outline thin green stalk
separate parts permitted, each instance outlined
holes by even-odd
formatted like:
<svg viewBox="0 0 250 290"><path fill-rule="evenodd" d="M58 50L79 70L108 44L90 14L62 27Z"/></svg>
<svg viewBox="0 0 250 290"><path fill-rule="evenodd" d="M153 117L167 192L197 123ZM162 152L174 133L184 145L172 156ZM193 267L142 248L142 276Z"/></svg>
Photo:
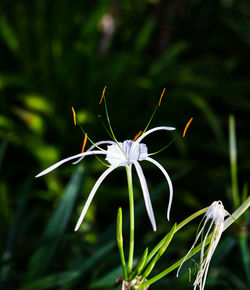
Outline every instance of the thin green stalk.
<svg viewBox="0 0 250 290"><path fill-rule="evenodd" d="M123 270L124 278L126 281L128 278L126 264L123 247L123 243L122 226L122 209L120 208L118 209L117 222L117 243L119 251L121 261Z"/></svg>
<svg viewBox="0 0 250 290"><path fill-rule="evenodd" d="M143 270L147 257L148 253L148 249L147 247L143 254L138 264L137 265L137 266L133 273L130 275L129 280L130 281L134 280L141 272Z"/></svg>
<svg viewBox="0 0 250 290"><path fill-rule="evenodd" d="M250 205L250 196L248 196L248 197L238 208L230 217L226 219L224 227L224 231L234 222L247 210Z"/></svg>
<svg viewBox="0 0 250 290"><path fill-rule="evenodd" d="M208 207L207 207L205 208L204 208L191 215L187 218L177 225L174 233L176 233L178 231L187 224L195 218L204 213L207 211ZM147 259L147 263L146 261L145 266L154 256L162 246L165 242L169 233L154 247L154 248L149 254Z"/></svg>
<svg viewBox="0 0 250 290"><path fill-rule="evenodd" d="M142 275L142 281L150 274L153 269L155 265L162 255L166 250L172 239L174 235L176 228L176 222L174 225L167 236L167 237L164 242L164 243L157 253L154 258L145 271Z"/></svg>
<svg viewBox="0 0 250 290"><path fill-rule="evenodd" d="M187 218L177 225L175 232L176 233L178 231L187 224L195 218L204 213L208 210L208 207L204 208L198 211L191 215Z"/></svg>
<svg viewBox="0 0 250 290"><path fill-rule="evenodd" d="M248 196L248 197L234 213L230 217L225 220L224 228L223 232L224 231L234 222L249 208L250 204L250 196ZM182 263L183 259L183 257L180 259L174 264L168 268L149 280L142 284L137 288L141 290L157 281L165 276L174 270ZM193 256L199 251L200 251L202 244L202 242L192 250L186 259L187 260ZM206 246L210 241L212 236L212 232L208 237L206 242Z"/></svg>
<svg viewBox="0 0 250 290"><path fill-rule="evenodd" d="M230 165L231 173L232 189L232 193L234 205L234 209L238 207L240 204L239 192L238 188L237 171L237 154L236 137L235 124L235 120L233 115L230 115L229 118L229 145Z"/></svg>
<svg viewBox="0 0 250 290"><path fill-rule="evenodd" d="M126 167L127 177L128 186L129 198L130 216L130 232L129 249L128 268L127 268L129 276L132 271L133 264L134 246L134 199L133 192L132 173L132 166L130 165Z"/></svg>

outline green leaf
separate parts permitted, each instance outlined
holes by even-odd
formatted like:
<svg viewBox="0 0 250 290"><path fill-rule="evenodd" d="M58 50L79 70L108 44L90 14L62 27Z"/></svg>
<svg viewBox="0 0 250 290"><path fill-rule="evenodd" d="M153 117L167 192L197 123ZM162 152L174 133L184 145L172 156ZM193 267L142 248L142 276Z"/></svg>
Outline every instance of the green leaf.
<svg viewBox="0 0 250 290"><path fill-rule="evenodd" d="M28 281L40 275L45 272L55 253L61 235L63 234L71 216L74 204L77 196L80 190L82 184L83 174L83 167L79 166L73 175L65 190L59 203L46 228L43 234L43 241L50 240L50 243L47 243L39 248L34 254L31 259L28 267L26 280Z"/></svg>
<svg viewBox="0 0 250 290"><path fill-rule="evenodd" d="M68 271L60 273L57 274L49 275L30 283L21 288L23 290L32 290L49 289L49 288L58 286L63 285L68 282L79 277L79 272L77 271Z"/></svg>
<svg viewBox="0 0 250 290"><path fill-rule="evenodd" d="M19 46L18 41L12 29L4 16L4 15L1 14L0 17L0 24L1 30L0 28L0 33L2 37L9 49L11 51L15 53L19 52L18 51Z"/></svg>
<svg viewBox="0 0 250 290"><path fill-rule="evenodd" d="M127 272L126 263L124 253L123 244L122 227L122 209L120 208L118 209L117 220L117 243L119 252L122 265L124 277L126 281L128 277Z"/></svg>
<svg viewBox="0 0 250 290"><path fill-rule="evenodd" d="M95 281L90 284L90 288L96 288L109 287L108 289L112 288L112 286L114 286L116 279L119 278L120 275L122 271L122 268L119 266L112 270L102 277Z"/></svg>
<svg viewBox="0 0 250 290"><path fill-rule="evenodd" d="M156 263L162 255L166 250L172 239L175 233L176 227L176 222L170 231L166 236L164 239L162 246L159 249L157 253L152 261L149 265L147 269L145 271L142 276L143 277L142 280L144 280L150 274L154 267Z"/></svg>
<svg viewBox="0 0 250 290"><path fill-rule="evenodd" d="M0 171L1 173L1 169L3 161L4 156L6 151L7 145L7 141L5 140L1 143L0 148Z"/></svg>
<svg viewBox="0 0 250 290"><path fill-rule="evenodd" d="M88 271L93 271L95 265L103 259L105 255L111 251L114 247L114 242L109 242L104 245L105 246L99 247L99 248L90 258L84 259L84 261L78 265L76 266L74 270L78 272L78 276L73 279L72 278L72 282L65 285L62 284L61 290L76 289L74 285L78 278L83 278L90 272Z"/></svg>

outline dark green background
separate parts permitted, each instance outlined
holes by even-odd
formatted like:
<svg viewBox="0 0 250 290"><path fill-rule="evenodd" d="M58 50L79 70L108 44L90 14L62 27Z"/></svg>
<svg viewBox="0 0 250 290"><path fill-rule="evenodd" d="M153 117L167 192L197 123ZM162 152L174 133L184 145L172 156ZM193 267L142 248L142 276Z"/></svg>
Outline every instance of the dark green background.
<svg viewBox="0 0 250 290"><path fill-rule="evenodd" d="M94 142L109 138L97 115L106 120L103 106L98 104L103 88L107 85L106 96L112 125L118 140L132 139L140 129L144 129L165 86L166 91L162 104L150 126L167 125L177 127L176 133L157 133L145 139L150 153L163 147L177 135L176 142L155 157L167 170L174 184L174 195L170 224L166 219L168 188L160 171L147 163L142 163L152 197L158 231L153 233L144 206L139 181L134 173L136 216L136 256L141 255L146 245L150 248L169 230L175 221L179 222L195 211L209 205L213 200L222 200L228 212L233 211L228 150L228 116L234 114L236 121L238 153L239 187L242 193L243 184L249 180L250 159L249 154L250 73L249 64L250 32L250 2L246 0L209 0L93 1L0 0L0 209L1 289L111 289L114 279L119 276L119 257L115 247L115 221L118 207L122 206L124 215L128 209L125 169L117 170L105 180L99 189L81 229L75 234L73 230L85 200L95 181L106 168L93 157L86 158L79 167L68 164L39 179L33 178L36 174L60 159L80 152L83 139L81 130L73 126L71 106L75 107L81 124ZM206 289L247 289L246 261L242 262L241 234L247 230L238 224L225 233L210 268ZM172 245L157 266L156 273L170 265L185 254L193 242L199 221L195 221L176 236ZM178 280L173 272L151 289L192 289L192 283L188 283L188 267ZM195 117L185 139L181 138L182 130L191 116ZM124 235L126 244L128 236L128 216L124 216ZM113 26L111 31L103 26L108 19Z"/></svg>

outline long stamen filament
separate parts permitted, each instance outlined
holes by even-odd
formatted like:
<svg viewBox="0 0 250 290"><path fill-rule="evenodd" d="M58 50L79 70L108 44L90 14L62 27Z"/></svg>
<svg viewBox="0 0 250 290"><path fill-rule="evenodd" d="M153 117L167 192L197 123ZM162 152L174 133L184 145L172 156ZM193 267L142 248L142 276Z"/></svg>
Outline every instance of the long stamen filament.
<svg viewBox="0 0 250 290"><path fill-rule="evenodd" d="M106 116L110 131L111 135L111 136L118 146L124 155L127 160L126 154L123 151L116 138L113 131L110 120L108 112L107 104L105 96L106 86L105 86L103 90L102 96L100 101L99 103L100 105L103 100L104 102L104 104Z"/></svg>
<svg viewBox="0 0 250 290"><path fill-rule="evenodd" d="M142 134L144 134L147 130L157 110L160 106L161 104L162 99L166 89L164 88L160 97L159 101L154 110L149 120L149 121L146 126Z"/></svg>
<svg viewBox="0 0 250 290"><path fill-rule="evenodd" d="M150 155L154 155L159 153L164 150L172 144L177 138L176 136L173 140L172 140L165 146L159 150L155 152L148 154Z"/></svg>
<svg viewBox="0 0 250 290"><path fill-rule="evenodd" d="M107 120L109 127L111 133L114 140L115 141L118 143L118 142L114 134L111 124L108 112L106 100L105 95L103 97L105 109L105 113L106 113Z"/></svg>
<svg viewBox="0 0 250 290"><path fill-rule="evenodd" d="M73 107L72 108L73 116L76 123L77 125L78 123L79 127L84 134L87 135L87 134L83 128L82 127L75 111ZM103 152L104 149L95 144L89 137L89 136L86 137L92 144L93 145L100 150L102 150Z"/></svg>
<svg viewBox="0 0 250 290"><path fill-rule="evenodd" d="M106 126L103 120L101 115L98 115L98 117L102 125L107 133L110 137L112 140L113 138L113 136L112 135Z"/></svg>
<svg viewBox="0 0 250 290"><path fill-rule="evenodd" d="M157 105L154 110L149 120L149 121L146 126L142 134L144 134L147 130L156 112L159 107L158 105Z"/></svg>

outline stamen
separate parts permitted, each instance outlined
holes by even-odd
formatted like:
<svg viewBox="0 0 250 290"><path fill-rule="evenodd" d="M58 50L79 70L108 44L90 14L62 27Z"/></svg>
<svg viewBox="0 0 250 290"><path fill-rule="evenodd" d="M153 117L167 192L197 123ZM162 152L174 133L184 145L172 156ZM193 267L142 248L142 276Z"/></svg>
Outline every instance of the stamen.
<svg viewBox="0 0 250 290"><path fill-rule="evenodd" d="M101 98L99 102L99 104L101 104L105 94L106 89L106 85L103 90Z"/></svg>
<svg viewBox="0 0 250 290"><path fill-rule="evenodd" d="M76 127L76 114L74 109L72 105L72 109L73 115L74 124Z"/></svg>
<svg viewBox="0 0 250 290"><path fill-rule="evenodd" d="M161 96L159 100L158 106L160 107L163 96L165 92L166 88L164 88L162 92Z"/></svg>
<svg viewBox="0 0 250 290"><path fill-rule="evenodd" d="M84 153L84 151L87 141L88 137L87 139L87 133L85 133L83 144L81 153Z"/></svg>
<svg viewBox="0 0 250 290"><path fill-rule="evenodd" d="M166 88L164 88L162 92L161 96L158 103L155 108L145 128L143 132L144 133L146 132L155 114L159 107L160 107L163 96L165 92Z"/></svg>
<svg viewBox="0 0 250 290"><path fill-rule="evenodd" d="M189 126L193 119L193 117L191 117L189 121L187 123L183 131L183 135L181 136L184 138L186 134L186 132Z"/></svg>
<svg viewBox="0 0 250 290"><path fill-rule="evenodd" d="M176 136L175 138L174 138L165 146L159 150L155 152L148 154L150 155L148 156L157 154L164 150L172 144L177 138Z"/></svg>
<svg viewBox="0 0 250 290"><path fill-rule="evenodd" d="M135 137L134 136L133 142L135 142L142 133L142 131L139 131Z"/></svg>

